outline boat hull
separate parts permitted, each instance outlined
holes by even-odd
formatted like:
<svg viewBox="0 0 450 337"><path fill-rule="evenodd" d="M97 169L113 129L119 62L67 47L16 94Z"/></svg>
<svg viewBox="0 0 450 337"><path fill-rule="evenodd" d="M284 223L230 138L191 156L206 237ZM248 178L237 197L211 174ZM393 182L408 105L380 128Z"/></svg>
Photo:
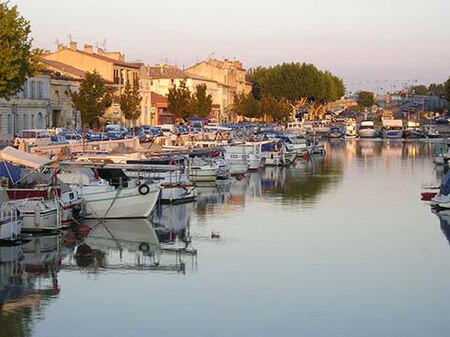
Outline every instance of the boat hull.
<svg viewBox="0 0 450 337"><path fill-rule="evenodd" d="M155 206L159 196L160 190L156 185L150 184L148 187L148 191L145 195L140 192L141 186L137 187L125 188L114 190L95 191L87 192L83 191L79 194L84 198L86 205L86 214L85 218L145 218L150 216ZM147 190L146 187L145 189L141 189L141 191Z"/></svg>
<svg viewBox="0 0 450 337"><path fill-rule="evenodd" d="M378 135L377 131L374 129L362 129L358 131L358 134L360 138L376 138Z"/></svg>

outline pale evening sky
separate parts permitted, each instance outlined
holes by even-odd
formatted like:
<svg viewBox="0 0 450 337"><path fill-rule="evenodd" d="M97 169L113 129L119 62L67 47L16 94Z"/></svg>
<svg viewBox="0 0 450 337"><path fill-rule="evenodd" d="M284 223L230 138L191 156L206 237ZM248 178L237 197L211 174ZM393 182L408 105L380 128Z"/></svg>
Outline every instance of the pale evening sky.
<svg viewBox="0 0 450 337"><path fill-rule="evenodd" d="M318 68L329 71L342 78L351 91L357 88L383 91L401 87L406 83L443 83L450 75L450 0L378 0L280 0L276 1L234 0L221 1L211 0L78 0L74 1L54 0L12 0L10 4L17 4L21 14L31 22L35 47L56 50L56 40L67 44L69 33L81 48L84 43L93 44L106 42L106 49L110 51L118 50L124 53L128 61L141 60L150 65L166 62L185 68L212 55L220 59L224 57L241 60L245 68L273 65L284 62L306 62L315 64Z"/></svg>

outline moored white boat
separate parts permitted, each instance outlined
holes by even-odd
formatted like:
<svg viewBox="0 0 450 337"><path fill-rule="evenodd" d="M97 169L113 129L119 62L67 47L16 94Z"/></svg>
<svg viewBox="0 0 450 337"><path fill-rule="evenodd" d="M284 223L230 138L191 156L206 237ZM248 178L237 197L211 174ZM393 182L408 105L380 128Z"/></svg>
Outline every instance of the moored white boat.
<svg viewBox="0 0 450 337"><path fill-rule="evenodd" d="M22 228L22 220L23 218L15 208L5 203L1 205L0 212L0 242L10 242L15 241L20 239L20 235Z"/></svg>
<svg viewBox="0 0 450 337"><path fill-rule="evenodd" d="M374 122L369 120L366 120L361 122L358 132L359 137L362 138L376 138L378 135L378 133L375 128Z"/></svg>
<svg viewBox="0 0 450 337"><path fill-rule="evenodd" d="M202 159L197 157L189 159L188 172L188 179L194 182L209 181L216 181L218 174L218 166L213 163L209 163Z"/></svg>
<svg viewBox="0 0 450 337"><path fill-rule="evenodd" d="M105 180L94 176L93 172L87 169L79 170L68 168L68 171L61 173L58 177L64 182L68 184L85 200L86 206L86 218L135 218L148 217L153 210L157 202L160 190L156 184L148 182L132 181L128 181L126 186L118 186L117 188L111 185Z"/></svg>

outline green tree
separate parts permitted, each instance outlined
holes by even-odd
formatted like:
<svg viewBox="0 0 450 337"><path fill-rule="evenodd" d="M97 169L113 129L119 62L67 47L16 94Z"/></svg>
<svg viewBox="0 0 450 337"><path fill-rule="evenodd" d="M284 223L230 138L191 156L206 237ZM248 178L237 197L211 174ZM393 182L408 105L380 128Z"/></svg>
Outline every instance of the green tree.
<svg viewBox="0 0 450 337"><path fill-rule="evenodd" d="M292 111L305 107L308 109L310 115L316 116L322 114L326 109L327 103L337 100L345 94L345 87L342 80L327 71L324 72L316 68L313 64L299 63L285 63L268 68L260 67L248 71L246 79L258 85L261 96L274 97L278 99L284 98L292 104Z"/></svg>
<svg viewBox="0 0 450 337"><path fill-rule="evenodd" d="M444 84L444 96L447 101L450 102L450 76Z"/></svg>
<svg viewBox="0 0 450 337"><path fill-rule="evenodd" d="M363 108L367 108L372 107L375 103L375 97L373 92L364 91L360 91L358 94L358 105Z"/></svg>
<svg viewBox="0 0 450 337"><path fill-rule="evenodd" d="M108 88L107 88L101 75L95 70L91 73L87 71L81 82L79 92L72 93L72 98L74 106L80 113L82 122L84 128L92 126L96 122L98 121L98 118L104 114L107 108L111 106L112 102L112 98Z"/></svg>
<svg viewBox="0 0 450 337"><path fill-rule="evenodd" d="M445 89L444 84L440 84L433 83L429 85L428 90L428 95L442 97L445 95Z"/></svg>
<svg viewBox="0 0 450 337"><path fill-rule="evenodd" d="M254 98L252 94L247 94L241 93L239 94L235 94L234 98L233 109L236 114L249 118L262 118L261 103Z"/></svg>
<svg viewBox="0 0 450 337"><path fill-rule="evenodd" d="M292 109L289 103L285 98L277 99L271 96L264 96L261 100L261 114L265 116L269 117L273 120L282 122L286 120L290 116Z"/></svg>
<svg viewBox="0 0 450 337"><path fill-rule="evenodd" d="M0 2L0 98L7 99L21 90L26 78L34 75L38 69L39 50L32 50L32 38L30 37L31 29L29 21L20 16L16 5L8 9L8 2Z"/></svg>
<svg viewBox="0 0 450 337"><path fill-rule="evenodd" d="M192 98L191 93L189 89L186 85L186 81L185 79L180 82L179 87L175 86L169 89L168 98L168 106L169 110L175 118L180 119L186 120L187 118L191 116L192 104Z"/></svg>
<svg viewBox="0 0 450 337"><path fill-rule="evenodd" d="M139 87L139 80L138 78L133 81L133 85L127 80L125 87L123 91L120 96L120 108L126 120L131 120L134 126L135 122L141 114L141 104L142 98L140 94Z"/></svg>
<svg viewBox="0 0 450 337"><path fill-rule="evenodd" d="M204 84L196 85L196 92L192 95L191 100L191 116L194 117L206 118L210 115L212 107L212 95L206 93L208 87Z"/></svg>
<svg viewBox="0 0 450 337"><path fill-rule="evenodd" d="M413 91L415 95L419 95L423 96L428 95L428 90L426 86L424 85L416 85L411 87L411 91Z"/></svg>

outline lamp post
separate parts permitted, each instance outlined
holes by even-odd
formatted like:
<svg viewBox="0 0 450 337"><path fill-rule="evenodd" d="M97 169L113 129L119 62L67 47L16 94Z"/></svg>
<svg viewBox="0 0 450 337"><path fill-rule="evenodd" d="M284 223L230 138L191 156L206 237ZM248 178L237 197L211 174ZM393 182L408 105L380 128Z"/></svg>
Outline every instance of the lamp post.
<svg viewBox="0 0 450 337"><path fill-rule="evenodd" d="M13 122L12 139L14 140L16 136L16 122L17 110L17 105L14 101L11 106L11 113L13 118Z"/></svg>
<svg viewBox="0 0 450 337"><path fill-rule="evenodd" d="M46 107L46 128L49 128L50 124L49 119L52 113L52 107L50 101L48 101Z"/></svg>

